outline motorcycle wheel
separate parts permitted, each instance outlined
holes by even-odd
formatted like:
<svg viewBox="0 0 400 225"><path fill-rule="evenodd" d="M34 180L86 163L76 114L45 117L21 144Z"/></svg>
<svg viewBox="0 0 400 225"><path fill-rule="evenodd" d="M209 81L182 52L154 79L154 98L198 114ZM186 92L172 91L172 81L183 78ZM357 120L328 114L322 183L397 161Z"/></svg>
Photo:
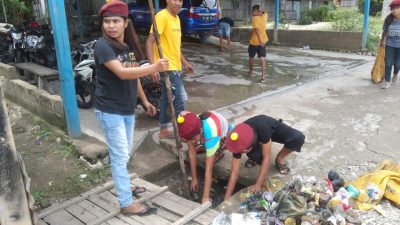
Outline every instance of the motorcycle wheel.
<svg viewBox="0 0 400 225"><path fill-rule="evenodd" d="M92 108L94 104L95 88L93 84L91 83L89 83L78 78L78 82L77 80L75 80L75 84L77 103L79 108L86 109Z"/></svg>
<svg viewBox="0 0 400 225"><path fill-rule="evenodd" d="M23 60L22 51L19 50L15 50L15 54L14 58L15 57L14 59L15 63L19 63L23 62Z"/></svg>
<svg viewBox="0 0 400 225"><path fill-rule="evenodd" d="M160 105L161 97L162 93L161 84L153 82L149 82L151 83L143 84L143 90L149 102L153 105L154 105L157 111L157 117L158 117L160 110Z"/></svg>

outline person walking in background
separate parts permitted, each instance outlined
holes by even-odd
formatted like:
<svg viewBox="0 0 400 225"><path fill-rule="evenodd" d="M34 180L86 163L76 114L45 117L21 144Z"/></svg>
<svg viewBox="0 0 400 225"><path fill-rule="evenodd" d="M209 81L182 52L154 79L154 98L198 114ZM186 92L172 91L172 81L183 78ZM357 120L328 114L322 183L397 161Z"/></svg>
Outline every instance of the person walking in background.
<svg viewBox="0 0 400 225"><path fill-rule="evenodd" d="M182 81L180 77L180 72L182 69L182 63L189 75L193 73L193 67L187 61L181 52L181 26L178 14L182 8L183 0L166 0L167 4L166 8L157 13L155 18L160 38L160 42L163 54L164 57L169 60L169 67L167 72L171 83L171 89L173 97L173 105L175 110L176 116L183 111L187 99L187 95ZM168 107L167 90L165 84L165 77L160 77L160 73L155 73L153 76L153 80L157 82L161 82L162 88L162 93L160 105L160 115L159 113L160 129L159 138L174 138L173 132L168 129L170 118L168 114ZM146 43L146 47L147 57L150 63L153 63L159 56L153 32L153 28L151 28L149 36Z"/></svg>
<svg viewBox="0 0 400 225"><path fill-rule="evenodd" d="M266 27L268 15L264 10L261 10L259 5L254 5L252 8L252 31L251 36L249 42L248 50L249 56L249 70L248 75L252 77L254 62L254 58L256 54L260 60L261 67L262 73L260 81L265 83L266 79L266 64L265 60L266 54L266 46L268 39L266 32Z"/></svg>
<svg viewBox="0 0 400 225"><path fill-rule="evenodd" d="M385 80L382 84L381 88L386 89L390 87L390 80L393 84L397 81L397 77L400 67L400 0L395 0L389 5L391 12L384 20L382 37L380 42L381 46L385 45ZM394 66L394 72L391 80L391 75L393 64Z"/></svg>
<svg viewBox="0 0 400 225"><path fill-rule="evenodd" d="M222 17L218 22L218 29L220 44L221 51L223 51L223 40L226 39L227 41L227 47L228 51L231 51L231 37L230 39L231 34L231 30L232 30L234 26L234 22L231 18L227 17Z"/></svg>
<svg viewBox="0 0 400 225"><path fill-rule="evenodd" d="M226 201L232 194L239 175L240 161L242 154L246 153L249 158L244 166L248 167L252 167L258 164L260 168L256 183L248 188L249 192L254 193L259 192L266 176L267 175L270 163L272 142L277 142L283 144L283 147L277 155L275 159L275 166L279 173L285 175L289 173L290 169L284 162L285 157L294 151L300 152L304 143L305 137L303 133L283 123L282 120L277 120L271 117L264 115L259 115L248 119L242 123L238 124L227 137L225 144L226 144L226 149L232 152L233 156L231 162L231 174L228 183L225 196Z"/></svg>
<svg viewBox="0 0 400 225"><path fill-rule="evenodd" d="M220 160L223 156L223 152L225 145L225 139L229 132L233 130L233 125L229 122L219 113L212 111L206 111L198 116L195 113L184 111L182 111L177 119L178 128L180 137L186 140L188 145L188 151L192 178L191 185L191 190L194 194L198 192L197 160L197 153L204 147L206 154L206 162L205 177L202 202L210 201L210 194L212 179L212 172L214 164Z"/></svg>
<svg viewBox="0 0 400 225"><path fill-rule="evenodd" d="M111 167L112 176L117 196L122 214L134 215L144 215L155 211L155 208L151 208L143 204L134 203L132 195L135 193L145 192L145 188L139 187L131 188L130 179L128 172L128 163L131 153L133 140L135 117L134 111L136 107L138 95L149 115L155 115L156 111L155 107L149 103L142 89L139 78L157 72L167 71L169 63L167 59L159 59L155 64L145 67L139 67L139 61L144 58L139 45L137 36L128 16L128 8L127 4L119 0L114 0L102 6L99 13L102 20L102 25L103 37L98 40L94 49L94 54L96 69L95 113L104 134L108 148Z"/></svg>

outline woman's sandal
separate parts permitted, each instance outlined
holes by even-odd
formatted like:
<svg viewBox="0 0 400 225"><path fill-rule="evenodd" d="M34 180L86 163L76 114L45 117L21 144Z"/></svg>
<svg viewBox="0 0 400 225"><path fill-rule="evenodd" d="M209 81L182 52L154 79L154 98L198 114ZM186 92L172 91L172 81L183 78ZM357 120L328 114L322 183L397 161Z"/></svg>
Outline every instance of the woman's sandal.
<svg viewBox="0 0 400 225"><path fill-rule="evenodd" d="M254 161L250 159L247 159L246 164L245 162L245 167L248 168L253 168L257 163Z"/></svg>
<svg viewBox="0 0 400 225"><path fill-rule="evenodd" d="M147 215L153 213L154 213L158 210L156 209L158 208L150 207L146 205L144 209L138 212L125 212L121 211L121 215L122 214L126 216L131 216L135 215L142 216Z"/></svg>
<svg viewBox="0 0 400 225"><path fill-rule="evenodd" d="M132 194L133 195L135 195L143 193L147 191L148 190L144 187L136 186L131 188Z"/></svg>
<svg viewBox="0 0 400 225"><path fill-rule="evenodd" d="M275 163L275 167L278 171L280 174L285 175L286 175L290 173L290 169L287 165L283 164L281 164Z"/></svg>

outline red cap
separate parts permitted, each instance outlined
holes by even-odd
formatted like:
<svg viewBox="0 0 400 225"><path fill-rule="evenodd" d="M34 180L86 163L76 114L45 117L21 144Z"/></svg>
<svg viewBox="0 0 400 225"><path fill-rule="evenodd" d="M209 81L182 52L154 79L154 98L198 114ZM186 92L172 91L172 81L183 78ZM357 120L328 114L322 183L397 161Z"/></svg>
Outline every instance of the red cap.
<svg viewBox="0 0 400 225"><path fill-rule="evenodd" d="M226 149L234 153L240 153L245 150L249 149L252 146L253 142L253 129L249 125L245 123L241 123L234 127L234 128L228 136L227 136L225 144L226 144Z"/></svg>
<svg viewBox="0 0 400 225"><path fill-rule="evenodd" d="M395 0L391 2L389 6L391 10L395 8L396 8L400 7L400 0Z"/></svg>
<svg viewBox="0 0 400 225"><path fill-rule="evenodd" d="M111 2L107 3L101 7L99 14L103 17L116 16L121 16L125 18L128 18L128 14L129 14L128 10L128 6L126 3L119 0L112 0Z"/></svg>
<svg viewBox="0 0 400 225"><path fill-rule="evenodd" d="M193 137L200 133L201 123L200 119L198 117L195 113L189 112L182 116L178 116L177 121L178 128L180 137L185 139L188 140L192 139Z"/></svg>

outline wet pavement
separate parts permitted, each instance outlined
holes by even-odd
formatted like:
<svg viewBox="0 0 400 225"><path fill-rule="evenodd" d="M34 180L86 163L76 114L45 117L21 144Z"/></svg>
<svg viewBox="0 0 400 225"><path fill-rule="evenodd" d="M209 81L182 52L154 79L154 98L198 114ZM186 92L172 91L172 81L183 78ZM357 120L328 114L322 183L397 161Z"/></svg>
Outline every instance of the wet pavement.
<svg viewBox="0 0 400 225"><path fill-rule="evenodd" d="M248 66L248 59L247 46L235 43L232 52L221 52L218 46L211 44L201 44L193 42L184 42L182 52L195 69L195 73L190 76L183 73L184 83L188 96L188 101L186 106L186 110L200 113L205 110L213 110L250 99L255 98L260 95L266 95L279 92L291 87L296 86L327 76L338 73L344 70L361 64L365 62L361 57L343 57L343 55L325 54L321 51L304 50L296 48L278 47L268 47L266 60L267 64L267 79L266 83L260 83L261 71L259 60L255 59L254 71L252 77L247 76ZM158 125L157 119L148 117L139 107L137 114L137 121L135 129L136 134L135 139L136 143L142 140L149 130L157 129ZM80 114L82 129L84 133L94 136L101 140L104 140L94 115L93 110L88 110L80 109Z"/></svg>

